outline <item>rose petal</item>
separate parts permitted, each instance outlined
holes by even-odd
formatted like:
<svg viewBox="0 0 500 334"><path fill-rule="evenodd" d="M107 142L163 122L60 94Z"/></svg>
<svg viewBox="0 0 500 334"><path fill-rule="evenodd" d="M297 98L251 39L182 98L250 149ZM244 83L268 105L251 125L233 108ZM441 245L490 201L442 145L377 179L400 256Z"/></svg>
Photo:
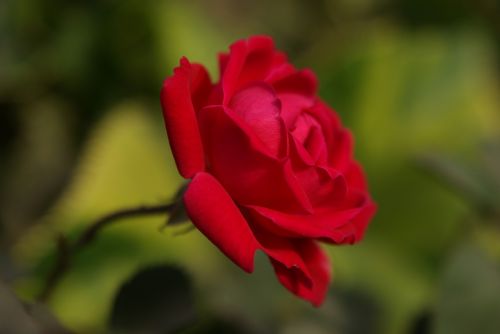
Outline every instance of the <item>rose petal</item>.
<svg viewBox="0 0 500 334"><path fill-rule="evenodd" d="M314 208L323 207L334 207L344 199L347 193L347 185L344 176L337 171L332 169L327 169L315 166L313 167L307 167L301 170L294 169L294 172L312 204Z"/></svg>
<svg viewBox="0 0 500 334"><path fill-rule="evenodd" d="M191 65L186 58L182 58L180 62L180 66L174 70L174 75L165 80L161 93L161 101L165 124L171 147L179 173L186 178L191 178L196 173L204 170L205 166L203 149L196 115L195 108L202 104L202 100L207 97L210 91L210 82L206 70L200 65Z"/></svg>
<svg viewBox="0 0 500 334"><path fill-rule="evenodd" d="M197 174L193 179L184 195L184 201L187 213L195 226L227 256L235 263L247 272L252 272L254 264L254 253L260 246L247 222L229 195L218 181L214 177L209 174L201 172Z"/></svg>
<svg viewBox="0 0 500 334"><path fill-rule="evenodd" d="M290 71L290 69L283 66L281 72L280 70L276 70L265 80L270 83L275 89L277 93L292 93L313 99L314 99L317 92L318 84L317 78L311 70L307 69Z"/></svg>
<svg viewBox="0 0 500 334"><path fill-rule="evenodd" d="M247 125L236 117L232 115L232 111L220 106L215 106L202 109L199 119L210 171L221 183L239 205L246 204L253 204L273 208L287 212L310 212L312 208L304 192L295 178L288 160L279 160L267 154L260 140L253 135Z"/></svg>
<svg viewBox="0 0 500 334"><path fill-rule="evenodd" d="M224 52L218 54L219 73L219 77L222 78L226 69L227 65L229 61L230 57L229 53L224 53Z"/></svg>
<svg viewBox="0 0 500 334"><path fill-rule="evenodd" d="M292 128L291 129L291 133L293 138L292 142L302 159L308 163L306 164L323 165L327 165L328 156L330 153L330 147L327 146L327 140L324 135L324 130L322 125L311 114L303 113L296 118ZM308 152L306 154L309 158L304 159L303 151Z"/></svg>
<svg viewBox="0 0 500 334"><path fill-rule="evenodd" d="M332 168L328 167L320 167L322 164L316 164L324 159L318 159L315 161L311 155L311 153L306 151L303 146L298 143L296 138L291 138L290 143L290 155L294 173L309 199L314 207L328 206L332 207L343 200L347 192L347 183L344 175Z"/></svg>
<svg viewBox="0 0 500 334"><path fill-rule="evenodd" d="M288 269L295 268L302 271L304 279L310 283L311 279L308 269L302 258L296 249L295 244L296 239L288 238L271 233L257 224L252 223L250 225L262 249L266 255L282 264Z"/></svg>
<svg viewBox="0 0 500 334"><path fill-rule="evenodd" d="M322 132L324 136L326 144L329 149L328 164L343 173L348 169L353 159L353 139L351 133L343 127L339 118L328 106L321 101L317 101L312 108L308 110L318 121L322 128Z"/></svg>
<svg viewBox="0 0 500 334"><path fill-rule="evenodd" d="M366 183L366 178L362 169L358 162L354 161L352 161L350 166L345 174L345 176L350 188L357 189L362 191L366 191L368 188L367 181Z"/></svg>
<svg viewBox="0 0 500 334"><path fill-rule="evenodd" d="M285 58L281 56L275 51L272 39L266 36L255 36L245 40L240 40L231 45L229 58L226 63L225 57L220 57L222 74L221 81L224 94L223 104L227 105L231 99L234 93L244 86L255 81L262 81L265 79L272 67L277 66L277 62L284 61Z"/></svg>
<svg viewBox="0 0 500 334"><path fill-rule="evenodd" d="M273 232L278 233L283 236L328 240L333 243L342 243L345 237L343 227L351 224L354 218L364 210L362 206L338 211L332 210L320 210L313 214L290 214L271 209L264 207L248 205L244 207L252 212L252 216L257 223Z"/></svg>
<svg viewBox="0 0 500 334"><path fill-rule="evenodd" d="M297 71L291 64L283 64L279 67L274 69L265 81L272 85L282 104L282 116L288 128L292 129L297 117L305 110L311 107L316 99L315 95L317 90L317 80L313 73L309 70L303 70Z"/></svg>
<svg viewBox="0 0 500 334"><path fill-rule="evenodd" d="M329 260L317 244L313 240L295 239L286 238L270 233L258 225L251 224L252 229L261 246L261 248L269 257L274 268L279 281L288 289L293 293L309 301L315 306L319 306L322 302L326 294L330 280L330 272L331 270Z"/></svg>
<svg viewBox="0 0 500 334"><path fill-rule="evenodd" d="M331 266L328 258L315 241L304 239L294 241L294 248L297 253L302 259L310 276L310 281L304 274L304 270L298 267L289 268L281 262L274 259L270 259L279 281L289 290L296 295L311 302L316 307L320 306L323 302L326 296L331 278Z"/></svg>
<svg viewBox="0 0 500 334"><path fill-rule="evenodd" d="M356 225L355 232L355 241L353 242L358 242L362 240L369 224L375 214L377 210L377 205L370 199L368 203L364 206L362 211L353 219L353 225Z"/></svg>
<svg viewBox="0 0 500 334"><path fill-rule="evenodd" d="M277 156L284 156L286 152L287 135L285 126L280 116L281 107L280 103L271 87L263 83L260 83L245 87L232 97L229 107L249 125L254 133L270 150L272 155Z"/></svg>
<svg viewBox="0 0 500 334"><path fill-rule="evenodd" d="M307 109L314 103L309 97L293 93L278 93L278 97L281 102L281 115L288 129L291 131L293 130L298 117Z"/></svg>
<svg viewBox="0 0 500 334"><path fill-rule="evenodd" d="M330 165L334 167L339 171L344 172L348 169L353 157L352 158L353 146L353 138L351 132L345 129L342 129L337 132L334 137L334 142L331 147L330 154Z"/></svg>
<svg viewBox="0 0 500 334"><path fill-rule="evenodd" d="M335 244L353 244L361 240L363 237L369 222L376 212L377 207L369 195L365 191L361 191L354 189L350 189L348 195L341 205L339 210L349 210L354 207L359 210L355 216L348 222L350 223L337 227L330 238L322 238L323 241Z"/></svg>
<svg viewBox="0 0 500 334"><path fill-rule="evenodd" d="M245 206L247 216L251 217L252 221L271 232L284 237L305 238L310 238L324 241L335 244L353 243L361 239L371 218L375 214L376 207L369 195L362 191L350 190L343 199L335 199L330 203L326 203L322 206L316 206L313 214L291 214L282 212L265 207L250 205Z"/></svg>

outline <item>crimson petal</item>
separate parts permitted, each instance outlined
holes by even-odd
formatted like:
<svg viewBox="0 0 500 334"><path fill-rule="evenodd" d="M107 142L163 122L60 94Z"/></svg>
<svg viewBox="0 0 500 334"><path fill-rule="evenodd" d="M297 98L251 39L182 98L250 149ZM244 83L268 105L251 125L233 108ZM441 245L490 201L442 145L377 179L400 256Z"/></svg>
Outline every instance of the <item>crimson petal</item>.
<svg viewBox="0 0 500 334"><path fill-rule="evenodd" d="M180 62L180 66L174 70L174 75L165 80L161 93L161 101L165 124L170 143L179 173L186 178L191 178L198 172L203 171L205 167L204 155L195 108L200 106L204 97L208 96L211 87L210 80L206 71L201 65L191 65L186 58L182 58Z"/></svg>
<svg viewBox="0 0 500 334"><path fill-rule="evenodd" d="M273 208L287 212L311 212L312 207L306 195L294 175L289 160L279 160L269 154L268 150L252 132L251 128L231 111L221 106L214 106L202 109L199 116L210 172L217 178L232 197L239 205L252 204Z"/></svg>
<svg viewBox="0 0 500 334"><path fill-rule="evenodd" d="M364 206L337 211L331 210L322 210L313 214L289 214L263 207L257 206L244 206L250 211L256 222L272 231L285 235L293 237L319 239L335 243L341 243L345 242L345 229L350 229L355 227L350 223L363 211Z"/></svg>
<svg viewBox="0 0 500 334"><path fill-rule="evenodd" d="M281 262L274 259L270 259L279 281L289 290L296 295L311 302L316 307L320 306L323 302L326 296L331 278L331 266L328 257L315 241L306 239L302 239L294 241L294 246L295 252L299 255L306 267L305 267L310 276L310 281L304 276L304 271L297 267L289 268Z"/></svg>
<svg viewBox="0 0 500 334"><path fill-rule="evenodd" d="M270 150L275 157L284 156L286 149L287 138L285 125L280 117L281 105L280 100L278 100L271 86L264 83L258 83L246 87L234 95L230 103L230 108L250 126L253 132Z"/></svg>
<svg viewBox="0 0 500 334"><path fill-rule="evenodd" d="M209 174L201 172L197 174L193 179L188 188L184 196L184 201L187 213L195 226L227 256L235 263L247 272L253 272L255 251L260 248L260 246L247 222L229 195L218 181L214 177Z"/></svg>
<svg viewBox="0 0 500 334"><path fill-rule="evenodd" d="M228 104L234 93L245 85L255 81L263 81L274 66L277 66L277 62L282 62L286 60L280 53L276 52L272 39L266 36L255 36L245 40L240 40L231 45L230 50L229 58L223 55L220 56L221 76L221 81L224 94L224 105Z"/></svg>

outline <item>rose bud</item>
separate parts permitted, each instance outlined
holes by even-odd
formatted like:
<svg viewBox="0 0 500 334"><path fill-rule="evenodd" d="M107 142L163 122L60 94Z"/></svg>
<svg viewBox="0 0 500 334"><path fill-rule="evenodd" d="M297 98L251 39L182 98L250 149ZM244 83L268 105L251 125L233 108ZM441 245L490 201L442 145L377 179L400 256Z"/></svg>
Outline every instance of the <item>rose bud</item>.
<svg viewBox="0 0 500 334"><path fill-rule="evenodd" d="M269 257L279 281L291 292L317 306L323 302L331 279L331 264L318 242L334 244L352 244L361 240L376 208L368 192L364 174L360 166L353 158L353 139L351 133L344 128L337 114L317 96L317 79L310 70L299 70L289 63L285 55L275 49L272 39L263 35L232 43L229 53L219 54L220 80L213 83L204 67L182 58L173 75L166 79L161 94L161 100L168 137L179 173L185 178L191 180L183 198L187 213L195 226L229 258L248 273L253 271L255 250L261 250Z"/></svg>

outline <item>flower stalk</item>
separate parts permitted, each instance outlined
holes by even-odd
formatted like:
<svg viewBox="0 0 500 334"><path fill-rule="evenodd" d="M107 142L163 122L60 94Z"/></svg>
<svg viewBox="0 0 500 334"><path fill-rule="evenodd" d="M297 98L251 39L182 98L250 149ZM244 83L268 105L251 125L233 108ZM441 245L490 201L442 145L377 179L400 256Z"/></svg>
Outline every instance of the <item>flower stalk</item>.
<svg viewBox="0 0 500 334"><path fill-rule="evenodd" d="M144 216L159 215L170 213L177 205L177 201L169 204L142 206L122 209L105 215L88 226L78 238L71 244L66 236L60 235L57 240L57 250L55 263L49 273L37 298L40 302L45 302L50 299L53 292L61 280L70 269L74 258L77 254L91 244L97 235L106 227L114 223L125 219Z"/></svg>

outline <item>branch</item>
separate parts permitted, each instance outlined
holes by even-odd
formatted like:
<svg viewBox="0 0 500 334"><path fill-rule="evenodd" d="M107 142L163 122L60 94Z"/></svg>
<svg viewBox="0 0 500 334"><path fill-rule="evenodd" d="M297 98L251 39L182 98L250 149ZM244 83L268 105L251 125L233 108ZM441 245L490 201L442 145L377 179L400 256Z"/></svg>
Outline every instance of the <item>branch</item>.
<svg viewBox="0 0 500 334"><path fill-rule="evenodd" d="M101 230L112 223L122 219L141 216L165 214L170 212L177 206L176 202L170 204L151 206L142 206L134 208L129 208L111 213L99 219L88 226L74 243L70 244L65 236L59 235L57 242L57 248L56 261L53 267L49 273L39 296L38 300L43 302L49 299L54 289L69 270L73 261L74 256L80 251L90 244Z"/></svg>

